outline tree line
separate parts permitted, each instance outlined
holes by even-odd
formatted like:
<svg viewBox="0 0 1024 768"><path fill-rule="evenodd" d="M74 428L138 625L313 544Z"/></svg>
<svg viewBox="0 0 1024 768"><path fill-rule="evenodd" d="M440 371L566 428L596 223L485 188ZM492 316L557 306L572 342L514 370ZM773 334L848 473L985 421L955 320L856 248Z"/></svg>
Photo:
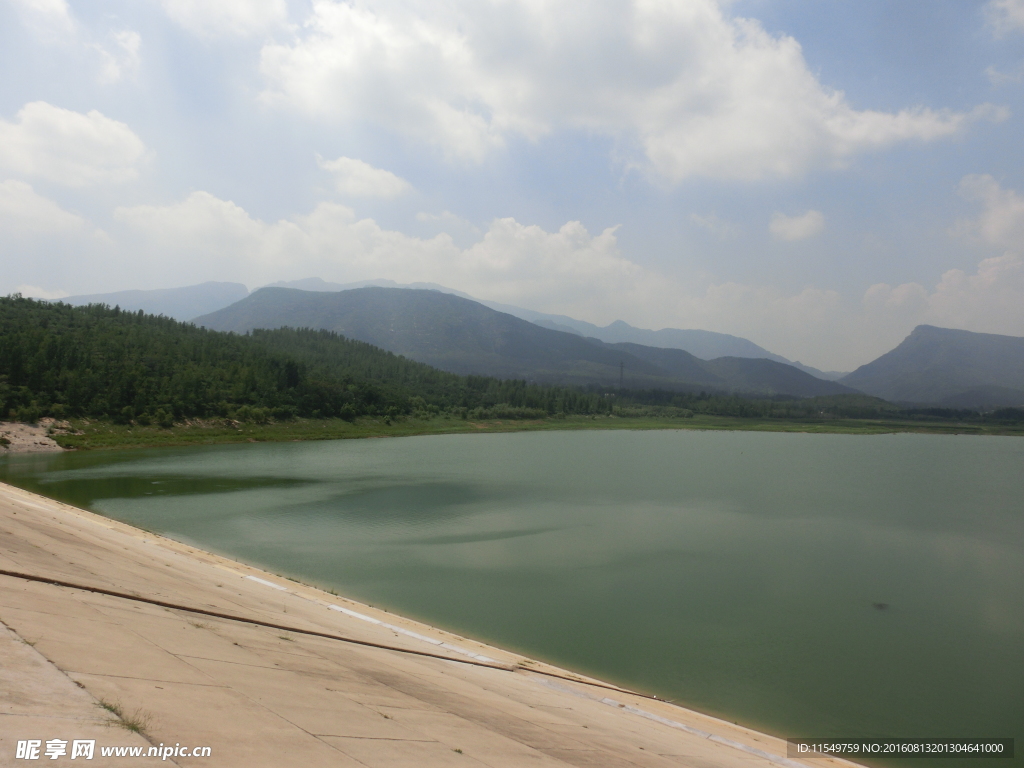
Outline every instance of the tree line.
<svg viewBox="0 0 1024 768"><path fill-rule="evenodd" d="M608 396L579 389L448 373L328 331L301 329L258 330L246 335L217 332L167 318L98 305L77 307L12 296L0 299L0 416L30 422L42 417L83 417L168 425L182 419L220 417L257 421L298 417L354 419L358 417L448 413L524 418L558 415L607 413L611 407Z"/></svg>
<svg viewBox="0 0 1024 768"><path fill-rule="evenodd" d="M860 394L844 394L802 398L785 395L770 397L704 391L682 392L651 389L619 392L615 394L615 413L622 415L660 417L687 416L698 414L744 418L777 419L812 421L847 419L974 422L1014 425L1024 424L1024 408L1005 407L986 412L976 410L926 406L916 407L903 407L876 397Z"/></svg>

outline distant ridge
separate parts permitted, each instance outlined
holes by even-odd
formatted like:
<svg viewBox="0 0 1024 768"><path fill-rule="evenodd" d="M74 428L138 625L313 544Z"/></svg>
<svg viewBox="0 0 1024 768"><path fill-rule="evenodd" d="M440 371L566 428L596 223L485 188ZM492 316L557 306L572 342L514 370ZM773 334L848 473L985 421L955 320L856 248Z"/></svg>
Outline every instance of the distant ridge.
<svg viewBox="0 0 1024 768"><path fill-rule="evenodd" d="M1024 406L1024 338L920 325L900 344L892 350L841 379L841 383L894 402L928 404L984 410L1004 406Z"/></svg>
<svg viewBox="0 0 1024 768"><path fill-rule="evenodd" d="M131 290L110 293L72 296L56 300L74 306L82 306L92 304L103 304L131 311L141 310L148 314L163 315L181 321L187 321L197 316L215 311L246 297L249 293L247 287L239 283L225 282L206 282L200 284L171 289Z"/></svg>
<svg viewBox="0 0 1024 768"><path fill-rule="evenodd" d="M834 384L832 388L823 389L823 380L797 368L793 365L766 358L750 358L735 356L725 356L709 360L703 360L681 349L652 347L631 343L617 343L608 346L627 351L638 358L653 363L670 374L685 380L705 380L712 386L724 387L736 391L742 391L785 394L800 397L809 397L827 394L851 393L855 391Z"/></svg>
<svg viewBox="0 0 1024 768"><path fill-rule="evenodd" d="M549 329L461 297L431 289L367 287L337 292L318 292L272 287L260 289L232 306L195 319L195 323L217 330L244 333L257 328L302 327L330 330L450 372L563 383L617 385L621 380L630 388L733 391L749 393L808 396L850 393L848 387L818 379L783 363L731 357L730 361L703 361L682 350L657 349L629 344L609 344L568 332Z"/></svg>
<svg viewBox="0 0 1024 768"><path fill-rule="evenodd" d="M670 328L651 330L637 328L621 320L617 320L604 327L566 317L559 317L561 323L583 334L610 343L631 343L654 347L681 349L701 359L708 360L726 356L750 358L764 358L788 364L788 360L765 349L746 339L727 334L695 329L686 330Z"/></svg>
<svg viewBox="0 0 1024 768"><path fill-rule="evenodd" d="M475 301L479 301L468 294L437 284L423 282L401 283L388 279L376 279L344 283L329 282L317 277L313 277L291 281L281 281L263 286L269 288L276 287L289 288L317 292L337 292L366 287L377 287L433 290L458 296Z"/></svg>
<svg viewBox="0 0 1024 768"><path fill-rule="evenodd" d="M769 351L746 339L723 333L696 329L689 330L668 328L657 330L638 329L619 319L604 327L563 315L545 313L508 304L478 299L465 293L435 283L417 283L401 284L391 280L379 279L343 284L328 282L318 278L309 278L301 280L274 283L265 287L284 287L310 291L339 291L371 286L382 287L424 289L439 291L475 301L497 311L512 315L549 329L576 334L610 343L631 342L647 346L680 349L706 361L721 357L765 358L790 365L821 379L837 380L847 372L827 372L790 360Z"/></svg>

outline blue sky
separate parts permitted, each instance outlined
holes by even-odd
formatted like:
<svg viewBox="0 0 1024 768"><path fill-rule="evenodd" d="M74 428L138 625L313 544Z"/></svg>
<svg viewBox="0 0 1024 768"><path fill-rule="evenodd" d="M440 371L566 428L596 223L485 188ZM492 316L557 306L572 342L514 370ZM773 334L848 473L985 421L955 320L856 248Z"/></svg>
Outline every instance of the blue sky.
<svg viewBox="0 0 1024 768"><path fill-rule="evenodd" d="M0 0L0 291L52 296L227 280L250 285L315 276L339 282L378 278L439 283L482 297L605 324L618 318L642 327L696 327L742 335L780 354L827 369L850 369L893 347L918 323L1024 336L1024 170L1021 147L1024 82L1024 0L904 2L797 2L793 0L599 0L554 3L531 0L360 1L200 0Z"/></svg>

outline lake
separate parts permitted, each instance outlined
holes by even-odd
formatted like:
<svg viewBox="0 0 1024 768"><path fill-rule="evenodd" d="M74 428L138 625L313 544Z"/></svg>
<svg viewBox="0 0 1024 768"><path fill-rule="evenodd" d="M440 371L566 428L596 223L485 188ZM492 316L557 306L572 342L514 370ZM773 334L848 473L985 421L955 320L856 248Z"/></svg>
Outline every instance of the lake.
<svg viewBox="0 0 1024 768"><path fill-rule="evenodd" d="M1024 440L1019 438L912 435L863 436L691 431L609 432L586 431L464 435L18 456L0 459L1 480L440 626L783 736L1003 736L1024 737Z"/></svg>

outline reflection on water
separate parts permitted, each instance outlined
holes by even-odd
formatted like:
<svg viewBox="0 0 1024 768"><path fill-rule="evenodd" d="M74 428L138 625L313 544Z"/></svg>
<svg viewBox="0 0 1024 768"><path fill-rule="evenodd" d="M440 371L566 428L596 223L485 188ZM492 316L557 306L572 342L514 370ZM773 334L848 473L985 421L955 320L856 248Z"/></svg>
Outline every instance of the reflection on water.
<svg viewBox="0 0 1024 768"><path fill-rule="evenodd" d="M1024 440L920 435L852 436L677 432L580 432L450 436L20 457L0 459L0 478L63 500L546 659L647 690L785 736L1024 736Z"/></svg>

